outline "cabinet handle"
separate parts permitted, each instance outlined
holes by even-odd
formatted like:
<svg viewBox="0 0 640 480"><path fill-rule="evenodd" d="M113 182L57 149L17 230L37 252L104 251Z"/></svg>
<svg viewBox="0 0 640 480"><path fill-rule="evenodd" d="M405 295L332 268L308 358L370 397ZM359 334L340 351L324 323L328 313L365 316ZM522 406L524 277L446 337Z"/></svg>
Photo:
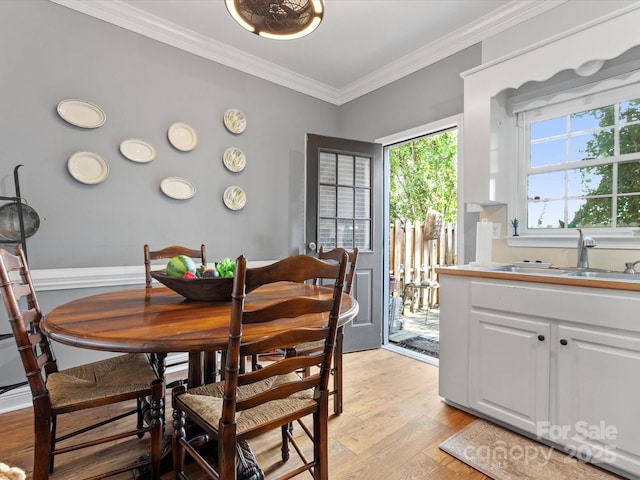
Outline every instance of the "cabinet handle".
<svg viewBox="0 0 640 480"><path fill-rule="evenodd" d="M541 335L537 335L539 336L537 337L539 341L543 341L545 340L545 336L540 334Z"/></svg>
<svg viewBox="0 0 640 480"><path fill-rule="evenodd" d="M561 339L560 342L561 345L567 345L568 343L569 342L565 339Z"/></svg>

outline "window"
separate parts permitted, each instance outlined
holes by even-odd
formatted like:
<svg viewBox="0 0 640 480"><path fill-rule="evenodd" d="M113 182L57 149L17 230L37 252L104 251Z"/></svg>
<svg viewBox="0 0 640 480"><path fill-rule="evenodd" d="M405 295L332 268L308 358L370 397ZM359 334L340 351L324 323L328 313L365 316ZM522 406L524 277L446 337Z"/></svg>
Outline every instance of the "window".
<svg viewBox="0 0 640 480"><path fill-rule="evenodd" d="M521 225L525 233L559 232L581 227L607 229L613 233L640 226L640 94L637 86L582 96L557 104L520 112L518 118L521 159L518 217L527 219Z"/></svg>
<svg viewBox="0 0 640 480"><path fill-rule="evenodd" d="M371 250L371 236L372 220L371 197L372 193L371 184L372 169L371 164L372 159L358 156L328 152L319 153L318 241L328 249L342 247L350 250L357 246L360 250Z"/></svg>

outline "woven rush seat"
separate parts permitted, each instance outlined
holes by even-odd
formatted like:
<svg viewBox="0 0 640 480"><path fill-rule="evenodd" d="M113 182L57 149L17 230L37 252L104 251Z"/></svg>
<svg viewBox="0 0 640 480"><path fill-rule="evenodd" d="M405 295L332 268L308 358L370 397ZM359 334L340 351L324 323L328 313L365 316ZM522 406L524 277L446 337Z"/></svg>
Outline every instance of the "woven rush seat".
<svg viewBox="0 0 640 480"><path fill-rule="evenodd" d="M237 413L236 420L237 435L239 435L267 422L271 422L307 407L313 407L316 403L313 398L313 388L296 393L285 399L271 401ZM179 398L184 404L201 413L202 418L212 425L218 425L221 417L225 381L193 388ZM287 383L300 382L300 378L296 373L272 377L260 382L243 386L239 386L237 392L239 402L258 394Z"/></svg>
<svg viewBox="0 0 640 480"><path fill-rule="evenodd" d="M103 398L145 389L157 378L147 359L145 354L129 354L110 358L100 361L71 368L50 374L47 379L46 386L50 394L52 407L59 409L69 406L73 406L74 410L83 403L90 403Z"/></svg>

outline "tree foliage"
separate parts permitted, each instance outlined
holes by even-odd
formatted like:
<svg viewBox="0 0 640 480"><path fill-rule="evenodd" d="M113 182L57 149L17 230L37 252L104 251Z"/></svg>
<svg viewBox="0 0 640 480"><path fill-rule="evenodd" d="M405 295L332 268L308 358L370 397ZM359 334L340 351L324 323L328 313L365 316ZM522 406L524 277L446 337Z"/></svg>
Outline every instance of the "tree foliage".
<svg viewBox="0 0 640 480"><path fill-rule="evenodd" d="M615 215L617 227L640 226L640 161L631 161L617 164L617 211L612 213L612 196L614 177L614 170L610 164L584 169L583 188L587 195L595 198L587 198L584 204L577 210L573 220L569 223L567 227L586 226L610 226ZM640 124L623 125L640 119L640 100L634 100L621 105L620 117L623 124L619 132L620 154L640 153ZM613 129L605 129L593 135L592 139L587 143L585 151L587 158L596 158L609 157L615 155ZM615 109L611 106L600 110L599 123L600 127L608 127L615 124ZM587 181L594 176L601 178L598 185L591 187Z"/></svg>
<svg viewBox="0 0 640 480"><path fill-rule="evenodd" d="M444 214L444 221L448 223L456 223L457 203L456 173L457 161L457 129L425 137L391 148L389 152L390 168L390 219L401 219L411 221L424 221L429 208Z"/></svg>

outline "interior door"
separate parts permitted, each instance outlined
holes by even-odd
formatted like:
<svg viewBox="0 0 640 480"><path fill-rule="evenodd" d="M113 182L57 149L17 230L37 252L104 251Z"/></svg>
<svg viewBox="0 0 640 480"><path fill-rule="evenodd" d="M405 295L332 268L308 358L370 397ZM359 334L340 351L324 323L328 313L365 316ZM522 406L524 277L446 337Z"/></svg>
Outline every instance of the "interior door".
<svg viewBox="0 0 640 480"><path fill-rule="evenodd" d="M307 188L306 199L306 254L315 254L321 244L325 250L341 246L349 251L358 246L359 252L356 273L351 292L359 302L359 313L356 319L345 327L344 352L376 348L381 346L383 299L383 168L382 145L372 143L308 134L306 149L307 168L306 177Z"/></svg>

